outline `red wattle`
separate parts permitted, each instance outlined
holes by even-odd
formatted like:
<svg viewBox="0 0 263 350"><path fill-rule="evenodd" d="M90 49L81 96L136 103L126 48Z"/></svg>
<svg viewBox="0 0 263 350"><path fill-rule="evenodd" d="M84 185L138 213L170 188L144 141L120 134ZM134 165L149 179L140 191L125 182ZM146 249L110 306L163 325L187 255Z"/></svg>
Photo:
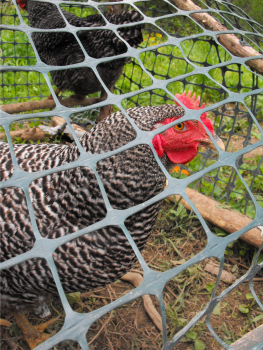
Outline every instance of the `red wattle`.
<svg viewBox="0 0 263 350"><path fill-rule="evenodd" d="M160 134L157 135L153 138L152 143L159 157L163 157L164 150L163 149L162 144L162 140Z"/></svg>
<svg viewBox="0 0 263 350"><path fill-rule="evenodd" d="M166 151L166 153L169 159L172 163L181 164L185 164L189 162L193 159L194 159L198 152L198 150L197 146L194 145L190 147L182 150L170 151Z"/></svg>

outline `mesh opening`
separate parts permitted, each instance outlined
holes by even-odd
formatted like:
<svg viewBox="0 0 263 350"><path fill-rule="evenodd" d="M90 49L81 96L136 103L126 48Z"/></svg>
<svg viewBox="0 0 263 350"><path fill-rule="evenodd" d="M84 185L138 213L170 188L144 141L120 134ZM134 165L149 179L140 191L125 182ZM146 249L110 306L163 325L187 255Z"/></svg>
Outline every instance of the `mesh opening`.
<svg viewBox="0 0 263 350"><path fill-rule="evenodd" d="M174 311L166 307L165 303L169 293L178 293L172 282L183 275L195 276L202 261L216 257L221 273L223 268L225 248L235 242L239 236L251 229L263 224L263 199L262 195L263 171L263 81L255 66L262 58L241 57L237 52L231 52L222 43L228 34L221 34L201 26L195 16L195 11L181 13L173 1L150 0L141 2L127 1L112 5L110 1L94 2L89 6L83 1L76 5L56 2L53 6L57 11L64 10L81 18L96 15L106 18L112 13L130 10L139 11L143 42L130 44L127 38L137 24L128 22L124 24L108 20L101 29L89 27L81 32L78 25L71 26L62 11L64 25L58 36L67 33L77 42L82 58L81 62L66 62L62 70L62 64L45 62L36 47L36 33L46 33L29 24L28 14L17 6L15 1L2 1L0 5L1 17L1 58L0 103L3 107L0 119L2 139L9 144L0 145L7 151L2 163L8 158L5 168L1 168L1 192L12 191L11 199L0 205L12 207L16 203L14 213L7 214L8 221L12 215L21 226L16 228L2 226L6 233L9 229L30 242L12 256L3 256L0 268L5 273L8 269L30 261L30 267L36 258L45 260L49 275L53 275L52 290L57 289L66 317L62 331L37 347L38 349L73 348L89 349L86 333L96 328L96 322L116 308L120 308L147 293L155 296L163 321L163 334L158 344L165 349L181 348L184 338L195 337L193 327L206 318L205 330L214 338L214 345L228 349L231 342L226 339L221 339L213 329L215 322L211 318L217 303L221 302L247 279L256 303L262 311L262 304L252 282L262 268L262 260L258 253L248 271L232 285L219 292L214 291L189 322L181 321L176 324ZM200 96L200 107L204 103L208 116L212 121L217 134L225 142L226 152L201 149L195 159L190 164L177 166L180 170L169 175L155 153L150 150L163 179L167 177L169 185L167 192L163 193L164 188L146 199L135 198L133 206L125 205L119 210L108 197L109 187L106 171L102 176L100 166L119 152L126 154L143 143L150 149L154 135L151 130L147 133L136 125L128 108L169 105L174 104L175 94L186 90ZM60 248L87 235L117 226L145 275L143 283L135 290L96 310L86 310L84 314L73 312L63 289L54 254L58 254ZM19 141L11 142L12 132L26 123L37 125L40 119L49 124L53 116L62 117L70 126L70 121L83 121L96 126L100 108L114 103L113 111L122 111L135 132L129 143L103 152L92 152L74 135L76 154L68 163L58 156L58 162L52 163L52 157L47 154L47 165L25 173L17 151ZM176 192L183 195L184 199L190 204L204 230L198 239L207 241L200 254L194 255L180 265L175 265L161 272L152 267L140 252L141 247L131 233L131 223L137 215L143 217L142 209L148 208L148 212L159 206L160 201ZM78 208L68 200L67 191L81 197L81 184L77 183L58 187L63 195L57 210L65 204L72 206L72 212L58 212L65 221L57 229L56 239L50 243L48 235L43 235L42 228L48 232L48 223L43 226L45 219L37 202L42 203L43 196L47 202L57 195L54 191L47 196L43 191L32 193L33 184L40 184L43 179L60 177L65 178L64 174L77 173L79 169L89 169L100 197L99 208L104 210L104 215L98 220L81 224L75 223ZM243 46L250 46L262 54L263 31L261 25L256 23L242 10L226 1L208 0L195 0L196 5L202 9L198 15L210 14L211 18L218 21L234 34ZM186 187L195 188L200 192L217 200L221 205L238 211L252 219L249 224L231 235L223 237L222 232L213 232L186 194ZM96 88L83 94L98 98L99 107L85 106L77 103L73 106L64 106L62 102L76 91L69 84L56 98L55 91L60 83L50 76L52 71L81 71L82 67L89 67L96 81ZM106 36L112 36L113 48L120 47L120 51L92 55L80 44L84 33L100 33L103 29ZM16 103L26 103L43 101L51 94L55 99L53 107L33 108L25 110L6 109ZM104 67L114 67L121 62L125 68L108 81L102 73ZM181 104L185 111L184 121L201 121L201 112L192 110ZM72 219L70 232L62 232L70 215ZM30 148L24 147L36 157L34 145ZM48 145L42 147L42 154L48 150L53 153ZM220 277L213 283L215 287L220 286ZM180 211L172 209L171 215L176 216ZM121 184L115 183L116 189L122 191ZM192 338L194 345L198 346L198 338ZM101 99L105 89L108 99ZM94 202L98 194L90 194ZM51 213L46 206L46 217ZM166 329L167 318L171 329ZM70 267L74 273L74 262ZM259 343L255 349L262 349ZM46 32L56 32L49 28ZM226 250L231 254L231 246Z"/></svg>

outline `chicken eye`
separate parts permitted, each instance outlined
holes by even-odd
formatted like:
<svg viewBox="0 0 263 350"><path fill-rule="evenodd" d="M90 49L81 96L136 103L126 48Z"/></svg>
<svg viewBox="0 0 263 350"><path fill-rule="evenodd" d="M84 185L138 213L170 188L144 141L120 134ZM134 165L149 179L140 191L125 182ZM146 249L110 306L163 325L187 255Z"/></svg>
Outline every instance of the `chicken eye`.
<svg viewBox="0 0 263 350"><path fill-rule="evenodd" d="M186 127L184 123L181 123L174 125L174 128L177 130L181 131L186 130Z"/></svg>

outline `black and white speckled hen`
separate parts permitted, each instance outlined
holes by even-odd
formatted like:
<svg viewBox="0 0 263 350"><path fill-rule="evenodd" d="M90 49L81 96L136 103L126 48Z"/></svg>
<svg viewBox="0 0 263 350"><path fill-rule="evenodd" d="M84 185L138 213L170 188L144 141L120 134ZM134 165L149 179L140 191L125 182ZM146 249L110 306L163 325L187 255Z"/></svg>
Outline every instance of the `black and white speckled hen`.
<svg viewBox="0 0 263 350"><path fill-rule="evenodd" d="M74 169L58 172L38 179L30 184L29 190L38 229L42 236L53 239L70 234L105 218L107 211L94 174L88 167L79 167ZM57 248L53 255L60 279L65 292L84 291L110 283L126 273L132 266L136 259L134 252L121 229L117 226L108 226L69 242ZM157 163L149 145L139 145L98 162L96 168L104 186L111 205L115 209L125 209L143 202L163 191L166 183L166 178ZM44 259L32 259L8 269L1 271L1 302L3 311L8 310L20 311L32 307L43 313L48 295L58 293L47 263ZM1 238L1 260L4 261L32 249L35 240L24 193L17 187L8 187L0 190L1 198L1 216L0 220ZM201 123L197 121L184 121L155 136L152 141L156 152L167 169L175 163L187 163L197 155L200 144L214 147ZM95 126L79 140L85 151L94 154L100 154L117 149L136 138L136 132L127 119L120 111L107 117ZM14 149L20 168L28 172L34 172L59 166L78 159L79 151L75 143L69 145L30 144L14 145ZM127 110L129 115L140 129L149 131L172 122L184 115L184 111L179 105L167 105L152 107L140 107ZM127 218L125 224L139 249L142 250L150 234L157 217L160 206L158 202ZM2 180L7 180L13 175L13 168L7 143L0 143L0 172ZM200 99L195 100L188 95L183 94L180 98L187 107L198 109ZM200 118L213 135L214 130L211 122L204 113ZM221 147L223 141L215 138Z"/></svg>
<svg viewBox="0 0 263 350"><path fill-rule="evenodd" d="M142 20L143 18L137 11L129 10L117 14L111 13L107 13L103 16L111 23L118 25L128 24L127 27L119 28L117 33L125 40L121 41L112 30L105 29L89 30L89 29L78 31L77 34L85 50L90 57L95 58L112 57L127 52L127 47L126 42L133 47L137 47L143 40L141 29L143 25L128 26L128 25ZM32 38L42 61L49 65L65 66L82 62L85 58L82 50L73 34L65 31L65 32L32 33ZM92 69L88 67L84 67L75 69L51 71L53 83L57 86L60 91L70 90L80 97L102 90L101 100L105 99L106 95L102 86ZM64 28L66 24L55 4L47 3L35 2L24 0L17 0L20 7L28 11L31 26L35 28L47 29ZM99 74L106 86L112 91L116 82L122 73L124 65L129 61L129 58L119 58L101 64L97 66ZM85 27L89 28L106 26L106 22L101 15L92 15L81 18L65 10L61 9L62 12L69 24L76 27Z"/></svg>

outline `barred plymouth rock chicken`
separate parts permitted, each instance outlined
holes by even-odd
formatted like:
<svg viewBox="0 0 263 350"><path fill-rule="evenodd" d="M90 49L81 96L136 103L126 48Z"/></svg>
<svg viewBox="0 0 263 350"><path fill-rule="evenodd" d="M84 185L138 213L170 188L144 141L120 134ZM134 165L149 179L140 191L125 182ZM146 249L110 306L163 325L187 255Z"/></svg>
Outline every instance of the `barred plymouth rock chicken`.
<svg viewBox="0 0 263 350"><path fill-rule="evenodd" d="M38 229L42 236L53 239L70 234L105 218L107 211L94 173L86 166L58 172L38 179L30 184L29 190ZM118 226L108 226L69 242L56 249L53 255L60 279L65 292L84 291L113 282L127 272L136 261L136 256L125 235ZM111 205L115 209L125 209L144 202L161 192L165 188L166 178L156 161L154 154L148 145L137 146L99 161L96 167L104 186ZM52 294L56 295L56 288L46 260L35 258L1 271L1 303L3 311L22 311L32 307L39 313L45 314L47 297ZM1 216L0 220L1 238L1 261L6 260L28 251L33 247L35 240L24 193L17 187L8 187L0 190L1 198ZM153 138L153 145L164 166L169 170L174 163L187 163L196 156L200 145L215 147L202 124L198 121L190 121L180 122ZM85 151L94 154L100 154L114 150L135 139L136 132L122 112L116 112L106 118L95 126L79 140ZM74 143L70 145L26 144L13 146L20 168L28 172L34 172L48 169L75 161L79 156L78 146ZM137 107L126 111L140 129L149 131L172 122L184 115L183 107L169 104L155 107ZM139 249L142 250L150 234L162 203L158 202L125 219L125 224ZM2 181L9 179L14 171L8 145L0 143L0 170ZM199 109L200 97L196 100L188 95L177 96L188 108ZM212 123L203 112L201 119L211 133L218 144L222 148L222 141L215 135Z"/></svg>
<svg viewBox="0 0 263 350"><path fill-rule="evenodd" d="M143 40L141 29L144 24L139 24L118 29L118 33L124 40L119 39L113 31L104 29L92 30L88 29L79 31L77 34L84 48L89 56L93 58L97 58L110 57L125 53L128 50L125 41L131 46L136 48ZM32 38L42 61L49 65L65 66L82 62L85 58L81 48L73 34L66 32L55 32L33 33ZM51 71L51 75L53 82L61 92L67 90L72 91L80 98L98 91L102 91L101 100L105 99L106 95L102 86L92 69L87 67L64 70ZM55 4L48 3L34 2L24 0L17 0L20 7L28 11L31 26L35 28L47 29L64 28L66 24ZM126 57L112 60L98 65L97 68L101 78L110 91L112 91L116 82L122 73L124 65L130 60ZM61 10L69 24L76 27L102 27L107 24L101 15L93 15L82 18L62 9ZM111 23L117 25L130 24L140 21L144 18L136 11L129 10L117 14L107 13L103 16Z"/></svg>

